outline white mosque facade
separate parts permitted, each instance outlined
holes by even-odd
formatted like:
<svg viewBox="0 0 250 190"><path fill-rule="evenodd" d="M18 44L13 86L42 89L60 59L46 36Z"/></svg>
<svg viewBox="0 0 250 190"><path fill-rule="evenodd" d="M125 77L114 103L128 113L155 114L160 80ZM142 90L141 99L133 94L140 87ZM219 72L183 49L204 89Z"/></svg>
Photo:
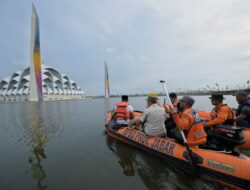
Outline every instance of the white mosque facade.
<svg viewBox="0 0 250 190"><path fill-rule="evenodd" d="M66 75L61 73L55 69L51 67L46 66L41 62L40 45L39 19L36 12L34 5L32 7L31 34L30 59L30 66L22 71L18 71L14 73L10 76L0 81L0 101L8 102L19 101L37 101L62 100L77 99L81 99L85 98L85 93L76 82L71 79Z"/></svg>
<svg viewBox="0 0 250 190"><path fill-rule="evenodd" d="M76 82L71 79L66 75L61 73L55 69L51 67L46 66L42 64L42 85L43 99L44 101L55 100L64 100L77 99L81 99L85 98L85 93ZM24 70L15 72L11 76L4 79L0 81L0 101L10 102L17 101L29 101L30 87L30 69L29 67Z"/></svg>

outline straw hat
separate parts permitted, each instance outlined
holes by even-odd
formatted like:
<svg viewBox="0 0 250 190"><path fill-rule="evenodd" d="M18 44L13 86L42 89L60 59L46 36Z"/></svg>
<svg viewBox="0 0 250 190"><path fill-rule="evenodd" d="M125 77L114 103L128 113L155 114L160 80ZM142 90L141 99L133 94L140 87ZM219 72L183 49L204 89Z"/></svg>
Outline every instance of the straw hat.
<svg viewBox="0 0 250 190"><path fill-rule="evenodd" d="M150 101L155 101L159 100L157 96L157 93L153 92L149 92L147 95L147 99L145 100Z"/></svg>

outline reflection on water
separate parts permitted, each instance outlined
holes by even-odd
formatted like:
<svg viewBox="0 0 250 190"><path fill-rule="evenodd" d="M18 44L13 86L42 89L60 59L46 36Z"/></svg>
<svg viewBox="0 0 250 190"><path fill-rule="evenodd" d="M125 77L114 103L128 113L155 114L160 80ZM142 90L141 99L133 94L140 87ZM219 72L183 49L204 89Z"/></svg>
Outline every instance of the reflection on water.
<svg viewBox="0 0 250 190"><path fill-rule="evenodd" d="M37 147L33 149L32 154L29 158L29 160L28 160L31 165L32 177L37 181L37 185L39 190L43 190L47 189L47 185L43 184L42 180L43 181L46 177L46 174L42 166L42 162L41 164L42 159L46 159L46 154L45 156L44 148L40 147Z"/></svg>
<svg viewBox="0 0 250 190"><path fill-rule="evenodd" d="M37 185L39 190L43 190L47 189L47 185L44 184L43 181L46 177L46 174L42 166L42 160L47 158L46 154L45 153L45 145L48 141L48 134L44 124L45 118L44 120L43 108L41 103L32 103L31 110L31 117L30 117L28 122L32 123L31 128L32 132L31 133L31 143L32 153L29 157L28 161L31 165L32 177L37 181Z"/></svg>
<svg viewBox="0 0 250 190"><path fill-rule="evenodd" d="M153 161L150 155L147 158L147 154L144 154L125 144L119 142L115 140L108 136L106 138L107 145L112 152L119 158L118 162L121 167L125 176L133 176L138 175L141 179L147 188L148 189L165 189L168 187L174 187L174 186L171 181L171 177L175 176L175 175L172 170L172 169L165 165L164 167L161 162L161 160L159 163L155 163L155 160ZM167 179L169 178L170 182L168 185ZM157 157L156 160L158 160Z"/></svg>
<svg viewBox="0 0 250 190"><path fill-rule="evenodd" d="M104 107L105 113L104 114L108 111L112 109L113 106L114 108L114 104L112 100L108 98L103 99L104 101Z"/></svg>
<svg viewBox="0 0 250 190"><path fill-rule="evenodd" d="M189 175L184 171L179 168L174 167L171 164L164 160L149 154L143 152L126 144L120 142L106 135L106 140L108 148L118 157L118 162L121 167L123 172L125 176L134 176L138 175L143 182L147 189L155 189L159 190L172 189L183 189L187 190L200 189L204 190L219 189L224 189L224 187L219 184L212 181L208 181L204 179L200 179L195 176Z"/></svg>
<svg viewBox="0 0 250 190"><path fill-rule="evenodd" d="M125 146L119 145L121 146L117 146L117 142L108 136L106 136L106 141L109 148L109 149L117 155L119 159L118 162L123 169L123 171L124 175L129 176L133 176L135 175L134 170L133 164L133 160L135 160L135 158L134 158L136 154L134 154L134 152L130 150Z"/></svg>
<svg viewBox="0 0 250 190"><path fill-rule="evenodd" d="M121 98L111 98L109 99L91 99L75 101L41 102L41 104L28 102L24 103L0 104L0 189L8 190L25 189L53 190L56 189L64 190L69 189L102 189L127 189L183 189L187 190L196 189L219 189L210 183L206 183L202 180L196 179L183 173L164 160L158 158L127 145L114 140L103 135L105 112L113 108L115 104ZM203 109L210 110L212 107L210 101L207 97L196 97L196 105L198 109ZM130 103L137 110L143 110L146 106L145 97L134 97L130 99ZM226 101L232 106L235 102L235 98L226 97Z"/></svg>
<svg viewBox="0 0 250 190"><path fill-rule="evenodd" d="M141 179L147 188L148 189L165 189L168 187L174 187L174 185L170 183L168 184L167 180L174 176L176 176L175 175L172 170L165 165L164 168L161 162L161 160L159 163L155 163L152 159L150 155L144 154L125 144L119 142L107 136L107 145L109 148L119 159L118 161L123 171L124 175L129 176L131 176L138 175ZM157 157L156 160L158 160Z"/></svg>

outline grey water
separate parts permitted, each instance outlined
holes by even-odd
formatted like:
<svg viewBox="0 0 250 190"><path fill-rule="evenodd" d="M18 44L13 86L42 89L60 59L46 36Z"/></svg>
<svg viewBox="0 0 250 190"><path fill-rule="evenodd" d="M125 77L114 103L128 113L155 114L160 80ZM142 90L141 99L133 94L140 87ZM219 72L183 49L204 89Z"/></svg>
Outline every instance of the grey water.
<svg viewBox="0 0 250 190"><path fill-rule="evenodd" d="M113 108L115 102L119 101L119 97L109 99L89 99L73 101L65 101L34 103L27 102L23 103L4 103L0 104L0 190L15 190L19 189L30 190L53 190L58 189L62 190L71 189L150 189L213 189L224 188L217 184L189 176L163 160L122 143L116 141L108 137L105 133L105 113L109 110ZM207 96L196 96L195 108L202 110L211 110L212 106ZM135 97L130 99L130 104L137 110L143 110L146 104L145 97ZM227 96L225 102L232 107L237 107L237 103L234 96ZM164 99L161 97L161 103Z"/></svg>

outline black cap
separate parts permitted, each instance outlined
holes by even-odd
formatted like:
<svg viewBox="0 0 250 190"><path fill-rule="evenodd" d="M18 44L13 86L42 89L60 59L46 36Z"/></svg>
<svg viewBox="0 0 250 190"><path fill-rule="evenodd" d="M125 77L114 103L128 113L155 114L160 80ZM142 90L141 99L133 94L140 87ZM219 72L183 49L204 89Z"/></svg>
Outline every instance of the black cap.
<svg viewBox="0 0 250 190"><path fill-rule="evenodd" d="M122 99L121 97L122 101L128 101L128 95L122 95Z"/></svg>
<svg viewBox="0 0 250 190"><path fill-rule="evenodd" d="M169 97L173 98L177 98L177 94L175 93L169 93Z"/></svg>
<svg viewBox="0 0 250 190"><path fill-rule="evenodd" d="M184 96L179 100L185 102L189 104L191 107L195 102L195 101L192 97L188 96Z"/></svg>
<svg viewBox="0 0 250 190"><path fill-rule="evenodd" d="M223 96L223 94L212 94L212 96L208 98L215 100L221 100L225 99Z"/></svg>
<svg viewBox="0 0 250 190"><path fill-rule="evenodd" d="M247 92L243 91L240 91L236 93L235 96L243 96L247 97L248 96Z"/></svg>

